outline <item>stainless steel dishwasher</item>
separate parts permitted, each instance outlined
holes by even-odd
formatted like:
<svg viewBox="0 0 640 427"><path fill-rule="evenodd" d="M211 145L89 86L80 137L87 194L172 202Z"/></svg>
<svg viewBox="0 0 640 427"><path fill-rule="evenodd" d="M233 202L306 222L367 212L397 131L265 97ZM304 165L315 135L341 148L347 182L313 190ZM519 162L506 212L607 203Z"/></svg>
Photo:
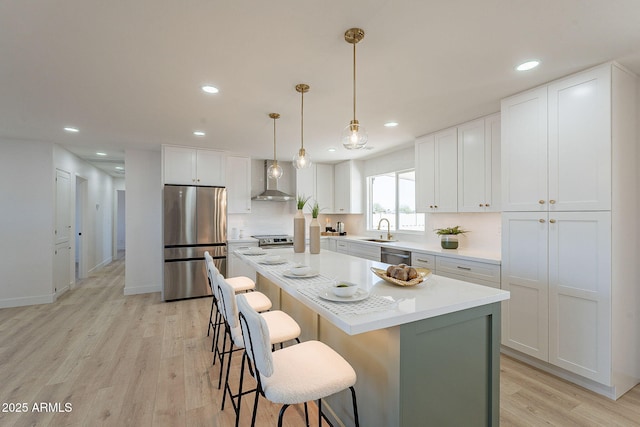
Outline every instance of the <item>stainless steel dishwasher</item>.
<svg viewBox="0 0 640 427"><path fill-rule="evenodd" d="M411 261L411 252L409 251L398 249L385 247L381 247L381 262L389 264L395 265L403 263L409 265Z"/></svg>

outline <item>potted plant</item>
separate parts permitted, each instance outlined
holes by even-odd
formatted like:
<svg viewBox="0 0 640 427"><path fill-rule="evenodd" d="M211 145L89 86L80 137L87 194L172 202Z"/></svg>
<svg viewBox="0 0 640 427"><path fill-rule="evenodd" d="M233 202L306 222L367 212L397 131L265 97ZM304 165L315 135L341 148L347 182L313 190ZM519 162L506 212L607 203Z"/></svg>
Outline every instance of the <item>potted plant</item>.
<svg viewBox="0 0 640 427"><path fill-rule="evenodd" d="M457 235L466 233L469 231L463 229L459 226L450 227L435 229L436 233L441 236L441 245L443 249L458 249L458 240Z"/></svg>
<svg viewBox="0 0 640 427"><path fill-rule="evenodd" d="M320 225L317 219L320 211L321 210L317 201L314 201L314 203L311 207L312 221L311 221L309 230L310 236L310 254L316 254L320 253Z"/></svg>
<svg viewBox="0 0 640 427"><path fill-rule="evenodd" d="M305 197L303 193L302 195L298 194L296 198L297 209L297 213L294 217L294 252L301 253L305 251L305 219L303 211L304 208L310 198L311 197Z"/></svg>

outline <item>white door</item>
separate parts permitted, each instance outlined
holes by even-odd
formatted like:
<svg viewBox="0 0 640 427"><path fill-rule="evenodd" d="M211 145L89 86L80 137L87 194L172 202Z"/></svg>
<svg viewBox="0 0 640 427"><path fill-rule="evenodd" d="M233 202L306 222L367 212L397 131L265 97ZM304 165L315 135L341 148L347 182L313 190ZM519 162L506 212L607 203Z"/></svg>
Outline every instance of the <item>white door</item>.
<svg viewBox="0 0 640 427"><path fill-rule="evenodd" d="M218 186L225 186L226 170L226 155L222 152L211 150L197 150L196 161L196 169L197 173L196 183L197 185Z"/></svg>
<svg viewBox="0 0 640 427"><path fill-rule="evenodd" d="M351 213L350 200L350 172L349 170L350 166L349 162L342 162L334 166L334 208L336 213Z"/></svg>
<svg viewBox="0 0 640 427"><path fill-rule="evenodd" d="M334 166L329 164L315 164L315 181L316 199L323 213L330 213L334 212Z"/></svg>
<svg viewBox="0 0 640 427"><path fill-rule="evenodd" d="M168 184L187 185L196 185L196 151L190 148L163 146L164 172L164 183Z"/></svg>
<svg viewBox="0 0 640 427"><path fill-rule="evenodd" d="M435 160L435 144L433 134L417 138L415 148L415 160L416 182L415 190L416 208L416 212L432 212L435 198L435 174L434 170Z"/></svg>
<svg viewBox="0 0 640 427"><path fill-rule="evenodd" d="M547 211L547 87L540 87L503 100L501 104L501 124L502 128L501 137L502 211Z"/></svg>
<svg viewBox="0 0 640 427"><path fill-rule="evenodd" d="M611 338L610 334L611 316L611 212L549 212L549 362L575 373L610 386Z"/></svg>
<svg viewBox="0 0 640 427"><path fill-rule="evenodd" d="M435 146L435 189L434 212L457 212L457 167L458 163L457 158L457 128L452 128L434 134Z"/></svg>
<svg viewBox="0 0 640 427"><path fill-rule="evenodd" d="M502 344L542 360L548 361L548 265L547 261L548 233L547 214L532 212L504 212L502 216L502 274L501 287L511 293L510 298L503 306L502 321Z"/></svg>
<svg viewBox="0 0 640 427"><path fill-rule="evenodd" d="M300 195L305 197L309 197L314 200L317 198L316 185L316 164L311 164L310 166L300 169L295 169L296 177L296 195Z"/></svg>
<svg viewBox="0 0 640 427"><path fill-rule="evenodd" d="M485 158L486 162L485 171L486 175L485 180L485 211L490 212L501 212L501 115L498 113L485 118Z"/></svg>
<svg viewBox="0 0 640 427"><path fill-rule="evenodd" d="M486 146L489 145L488 154L490 159L491 150L490 145L485 143L485 119L480 119L458 126L458 212L484 212L487 201L486 192L486 162L487 151Z"/></svg>
<svg viewBox="0 0 640 427"><path fill-rule="evenodd" d="M551 84L548 89L549 117L549 211L611 210L611 66L607 65Z"/></svg>
<svg viewBox="0 0 640 427"><path fill-rule="evenodd" d="M71 188L70 173L62 170L56 169L55 220L55 229L54 231L55 239L53 275L54 279L53 288L53 293L61 293L65 291L69 288L71 281L71 232L72 228L71 223L72 218L71 211Z"/></svg>

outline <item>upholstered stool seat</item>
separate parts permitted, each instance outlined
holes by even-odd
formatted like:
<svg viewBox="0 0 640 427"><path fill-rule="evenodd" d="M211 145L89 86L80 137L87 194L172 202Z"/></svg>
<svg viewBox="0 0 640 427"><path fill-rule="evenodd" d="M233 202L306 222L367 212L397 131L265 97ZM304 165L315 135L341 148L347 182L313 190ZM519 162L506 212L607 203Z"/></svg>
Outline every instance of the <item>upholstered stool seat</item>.
<svg viewBox="0 0 640 427"><path fill-rule="evenodd" d="M356 373L349 363L331 348L320 341L308 341L278 350L272 353L273 369L273 374L269 376L261 375L262 387L266 398L274 403L287 404L295 404L319 399L336 393L353 386L356 382Z"/></svg>

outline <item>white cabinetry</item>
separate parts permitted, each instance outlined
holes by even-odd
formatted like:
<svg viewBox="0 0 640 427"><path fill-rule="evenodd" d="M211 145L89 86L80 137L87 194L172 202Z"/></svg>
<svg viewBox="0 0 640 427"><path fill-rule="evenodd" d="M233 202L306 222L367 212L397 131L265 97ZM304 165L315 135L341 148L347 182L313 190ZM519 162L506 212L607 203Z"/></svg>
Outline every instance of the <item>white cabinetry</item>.
<svg viewBox="0 0 640 427"><path fill-rule="evenodd" d="M637 321L639 313L636 301L640 300L636 265L638 257L637 198L638 190L636 140L636 77L615 64L606 64L502 101L502 167L503 177L502 254L502 287L512 293L510 299L504 303L502 344L565 370L569 378L605 395L617 398L640 381L640 328Z"/></svg>
<svg viewBox="0 0 640 427"><path fill-rule="evenodd" d="M347 242L348 254L354 256L375 261L380 261L381 254L381 250L380 246L363 243L351 242Z"/></svg>
<svg viewBox="0 0 640 427"><path fill-rule="evenodd" d="M458 175L458 212L485 212L500 211L500 113L460 125L457 129L458 135L457 143Z"/></svg>
<svg viewBox="0 0 640 427"><path fill-rule="evenodd" d="M227 175L226 179L227 195L227 211L229 214L244 213L251 213L251 159L246 157L229 156L227 159Z"/></svg>
<svg viewBox="0 0 640 427"><path fill-rule="evenodd" d="M416 140L416 212L457 212L457 131L455 127L440 132L421 137Z"/></svg>
<svg viewBox="0 0 640 427"><path fill-rule="evenodd" d="M502 148L503 186L503 211L546 211L611 210L611 66L597 68L515 96L502 101L502 136L505 143Z"/></svg>
<svg viewBox="0 0 640 427"><path fill-rule="evenodd" d="M299 195L304 195L311 198L310 201L317 201L322 213L332 213L334 210L334 169L333 165L325 164L314 164L307 168L296 170L296 193Z"/></svg>
<svg viewBox="0 0 640 427"><path fill-rule="evenodd" d="M496 288L500 288L500 265L454 258L450 257L436 256L435 259L436 264L435 269L437 275L443 276Z"/></svg>
<svg viewBox="0 0 640 427"><path fill-rule="evenodd" d="M165 184L190 185L225 186L225 175L226 165L225 154L221 151L198 149L185 147L163 146L163 175Z"/></svg>
<svg viewBox="0 0 640 427"><path fill-rule="evenodd" d="M246 249L250 247L256 247L258 246L257 242L250 242L234 243L228 242L227 247L227 272L226 277L230 277L245 276L250 278L255 281L256 279L256 271L249 265L241 260L235 252L239 250Z"/></svg>
<svg viewBox="0 0 640 427"><path fill-rule="evenodd" d="M334 170L334 213L343 214L363 214L364 181L363 183L363 166L362 161L349 160L349 161L341 163L335 165Z"/></svg>

